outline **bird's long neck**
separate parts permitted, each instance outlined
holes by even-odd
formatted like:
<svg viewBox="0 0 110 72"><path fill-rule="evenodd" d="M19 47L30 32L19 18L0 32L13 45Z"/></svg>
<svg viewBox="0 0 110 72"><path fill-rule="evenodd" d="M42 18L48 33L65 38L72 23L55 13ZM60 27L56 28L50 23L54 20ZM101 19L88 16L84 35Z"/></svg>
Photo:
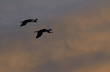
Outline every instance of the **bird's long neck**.
<svg viewBox="0 0 110 72"><path fill-rule="evenodd" d="M50 30L46 30L46 32L51 33L52 33L54 32L50 32Z"/></svg>

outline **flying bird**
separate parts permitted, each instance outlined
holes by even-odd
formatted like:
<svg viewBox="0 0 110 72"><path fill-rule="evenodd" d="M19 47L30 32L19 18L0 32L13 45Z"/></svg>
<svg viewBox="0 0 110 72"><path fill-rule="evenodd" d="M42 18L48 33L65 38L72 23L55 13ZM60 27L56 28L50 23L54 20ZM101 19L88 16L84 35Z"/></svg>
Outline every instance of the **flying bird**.
<svg viewBox="0 0 110 72"><path fill-rule="evenodd" d="M20 21L20 23L22 23L20 27L23 26L25 26L27 23L32 22L37 22L38 19L33 20L35 19L26 19L28 20Z"/></svg>
<svg viewBox="0 0 110 72"><path fill-rule="evenodd" d="M50 33L54 33L50 31L52 31L52 29L47 29L49 30L45 29L42 29L40 30L33 32L35 33L37 32L37 34L36 38L42 37L40 36L45 32Z"/></svg>

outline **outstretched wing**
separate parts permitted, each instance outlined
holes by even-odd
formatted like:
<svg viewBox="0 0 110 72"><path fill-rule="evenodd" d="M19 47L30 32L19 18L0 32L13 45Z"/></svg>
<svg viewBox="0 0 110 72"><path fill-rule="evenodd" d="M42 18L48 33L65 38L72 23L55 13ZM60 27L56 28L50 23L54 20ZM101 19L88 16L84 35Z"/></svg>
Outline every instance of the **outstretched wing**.
<svg viewBox="0 0 110 72"><path fill-rule="evenodd" d="M28 23L24 22L23 22L20 27L23 26L24 26Z"/></svg>
<svg viewBox="0 0 110 72"><path fill-rule="evenodd" d="M23 26L24 26L29 22L27 21L23 21L20 27Z"/></svg>
<svg viewBox="0 0 110 72"><path fill-rule="evenodd" d="M40 36L44 33L40 32L37 32L37 34L36 38L42 37Z"/></svg>

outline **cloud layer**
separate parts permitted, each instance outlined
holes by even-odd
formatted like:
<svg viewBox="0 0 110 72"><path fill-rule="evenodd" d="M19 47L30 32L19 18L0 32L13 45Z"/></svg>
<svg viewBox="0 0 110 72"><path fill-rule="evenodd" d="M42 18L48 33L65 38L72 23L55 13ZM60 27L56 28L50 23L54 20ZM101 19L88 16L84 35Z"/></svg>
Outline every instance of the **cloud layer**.
<svg viewBox="0 0 110 72"><path fill-rule="evenodd" d="M110 64L110 48L109 50L110 44L110 27L110 9L110 5L109 4L105 5L100 5L99 3L100 7L92 7L95 9L90 11L85 9L87 8L85 7L81 7L85 10L84 12L82 8L80 12L74 14L74 11L63 16L59 19L56 19L57 16L48 18L45 20L41 20L41 23L37 24L33 23L21 28L19 26L9 27L11 28L1 27L0 36L1 34L0 43L0 72L110 72L110 68L109 70ZM42 37L38 39L35 39L36 34L34 34L34 31L42 28L52 28L54 33L50 34L44 33ZM87 5L91 7L93 5Z"/></svg>

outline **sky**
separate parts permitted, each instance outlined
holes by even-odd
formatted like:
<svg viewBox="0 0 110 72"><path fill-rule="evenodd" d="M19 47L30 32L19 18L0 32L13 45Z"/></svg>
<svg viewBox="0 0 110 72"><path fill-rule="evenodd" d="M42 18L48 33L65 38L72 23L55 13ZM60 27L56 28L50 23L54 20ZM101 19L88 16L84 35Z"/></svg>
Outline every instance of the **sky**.
<svg viewBox="0 0 110 72"><path fill-rule="evenodd" d="M30 0L6 0L0 0L0 72L110 72L110 41L110 10L110 1L108 0L41 0L37 1L33 0L29 1ZM52 34L44 33L41 37L37 39L35 38L37 34L33 32L37 30L44 29L42 28L48 29L52 28L53 32ZM38 18L38 22L36 23L30 23L23 27L20 27L20 21L30 18Z"/></svg>
<svg viewBox="0 0 110 72"><path fill-rule="evenodd" d="M19 25L19 21L22 20L30 18L39 18L39 20L42 19L46 18L50 16L53 16L60 12L61 14L63 11L63 9L65 13L68 8L69 8L70 11L73 7L72 5L74 5L76 3L81 2L86 0L67 0L69 1L65 0L7 0L9 1L5 0L0 0L0 16L1 14L0 18L0 22L2 26ZM70 3L70 7L69 5Z"/></svg>

